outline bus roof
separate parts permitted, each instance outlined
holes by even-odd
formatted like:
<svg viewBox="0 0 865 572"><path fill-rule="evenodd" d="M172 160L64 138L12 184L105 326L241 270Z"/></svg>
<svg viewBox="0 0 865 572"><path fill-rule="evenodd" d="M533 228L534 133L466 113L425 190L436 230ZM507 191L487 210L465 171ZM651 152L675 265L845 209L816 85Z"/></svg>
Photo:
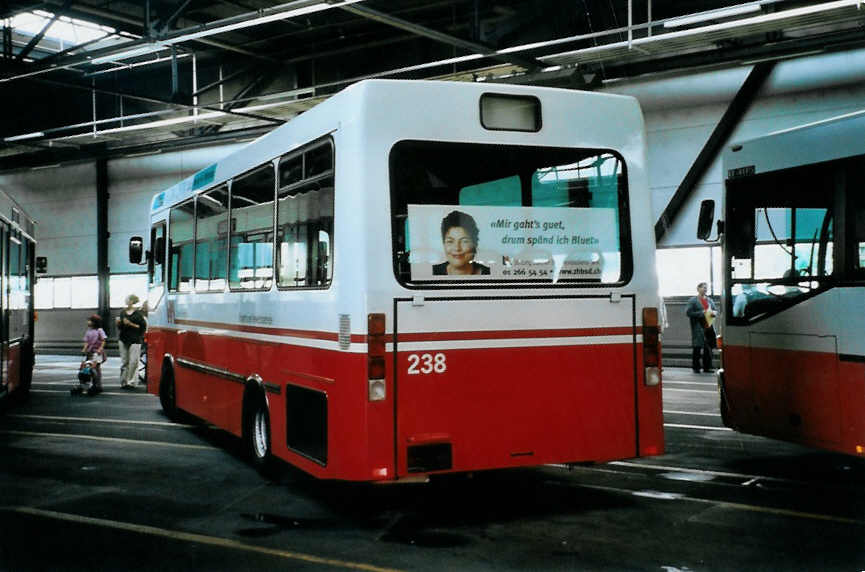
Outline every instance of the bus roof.
<svg viewBox="0 0 865 572"><path fill-rule="evenodd" d="M417 95L419 89L435 88L436 105L447 104L451 99L441 94L442 90L480 95L487 92L516 95L538 95L545 94L581 98L588 102L601 101L621 107L634 109L639 113L639 104L635 98L628 96L529 86L444 81L372 79L359 82L352 85L245 146L217 162L210 165L154 196L151 205L151 212L158 211L184 200L199 191L215 186L278 156L285 154L356 120L361 105L366 96L376 99L376 92L393 94L398 89L405 94L407 100Z"/></svg>
<svg viewBox="0 0 865 572"><path fill-rule="evenodd" d="M742 174L757 174L795 167L801 165L817 163L865 154L865 110L851 113L787 129L781 130L730 145L724 150L723 163L727 178L738 176Z"/></svg>

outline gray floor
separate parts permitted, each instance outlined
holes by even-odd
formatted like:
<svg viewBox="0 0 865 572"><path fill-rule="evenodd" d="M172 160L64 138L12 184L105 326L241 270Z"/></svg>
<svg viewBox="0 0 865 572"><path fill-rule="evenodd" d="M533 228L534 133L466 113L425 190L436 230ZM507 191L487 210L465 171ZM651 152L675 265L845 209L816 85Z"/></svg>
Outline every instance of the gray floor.
<svg viewBox="0 0 865 572"><path fill-rule="evenodd" d="M69 397L68 389L78 363L72 357L39 356L31 401L0 416L0 570L332 570L343 569L380 570L865 570L865 461L736 433L721 427L712 377L674 368L665 369L666 455L568 470L558 467L494 472L419 485L375 486L317 482L285 466L269 479L260 476L240 457L238 440L211 428L171 423L162 415L157 397L119 389L116 358L106 364L106 392L95 398Z"/></svg>

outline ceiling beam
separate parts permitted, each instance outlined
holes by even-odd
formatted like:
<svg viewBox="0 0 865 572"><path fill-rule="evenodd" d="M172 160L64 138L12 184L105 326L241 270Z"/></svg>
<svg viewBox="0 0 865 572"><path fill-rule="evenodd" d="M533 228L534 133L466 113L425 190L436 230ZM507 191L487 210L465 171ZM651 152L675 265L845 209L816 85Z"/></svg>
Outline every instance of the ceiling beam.
<svg viewBox="0 0 865 572"><path fill-rule="evenodd" d="M185 10L192 1L193 0L185 0L165 22L162 26L160 30L160 34L166 33L174 23Z"/></svg>
<svg viewBox="0 0 865 572"><path fill-rule="evenodd" d="M269 69L264 69L259 73L244 87L240 89L230 101L226 102L221 102L221 108L229 112L246 101L245 99L260 93L263 89L273 81L278 69L274 67ZM211 133L220 131L225 126L221 125L214 125L201 129L202 133Z"/></svg>
<svg viewBox="0 0 865 572"><path fill-rule="evenodd" d="M41 78L37 78L33 80L47 85L83 90L99 94L126 98L153 104L163 105L170 108L194 110L204 110L266 122L273 125L281 125L286 121L263 115L240 112L204 105L192 105L126 93L114 90L110 90L81 85L70 82L63 82ZM52 138L48 133L53 130L45 130L46 136L35 137L27 141L34 142ZM0 134L0 137L13 135L11 134Z"/></svg>
<svg viewBox="0 0 865 572"><path fill-rule="evenodd" d="M671 226L690 195L726 143L733 131L738 125L774 68L776 61L757 63L747 77L691 166L655 225L656 243L660 241Z"/></svg>
<svg viewBox="0 0 865 572"><path fill-rule="evenodd" d="M83 146L79 148L62 148L56 147L39 151L0 158L0 174L19 171L36 167L61 163L68 164L84 161L91 161L99 158L114 159L129 155L137 155L150 152L162 152L201 147L234 141L241 141L258 137L271 131L274 126L260 126L233 130L205 136L199 135L155 142L110 148L102 144Z"/></svg>
<svg viewBox="0 0 865 572"><path fill-rule="evenodd" d="M473 53L480 54L502 61L519 65L529 70L542 68L545 64L531 57L514 54L503 55L497 54L496 50L485 45L455 37L378 11L368 7L353 4L339 7L344 11L397 28L456 47L461 48Z"/></svg>
<svg viewBox="0 0 865 572"><path fill-rule="evenodd" d="M78 4L71 8L60 12L63 15L69 15L73 17L79 17L83 15L92 16L106 20L114 24L119 23L134 26L141 34L142 22L129 16L94 6L82 4ZM200 38L193 41L197 43L237 53L266 61L276 62L276 60L243 48L209 38ZM49 2L44 2L32 9L44 8L49 11L61 11L61 0L53 0ZM199 25L189 29L199 29Z"/></svg>

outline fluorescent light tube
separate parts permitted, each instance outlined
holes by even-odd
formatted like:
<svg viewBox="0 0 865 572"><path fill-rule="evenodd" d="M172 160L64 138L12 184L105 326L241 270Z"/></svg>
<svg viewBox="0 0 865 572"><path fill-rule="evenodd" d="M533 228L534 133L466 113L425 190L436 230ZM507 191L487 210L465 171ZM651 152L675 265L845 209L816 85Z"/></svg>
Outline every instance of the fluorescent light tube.
<svg viewBox="0 0 865 572"><path fill-rule="evenodd" d="M187 41L206 37L288 18L317 12L356 3L363 0L344 0L340 2L324 1L310 4L293 9L290 8L260 17L208 28L206 24L202 25L200 30L174 37L168 37L152 43L137 46L125 51L96 58L89 61L93 65L118 61L159 51L173 45ZM282 6L288 6L299 2L292 2Z"/></svg>
<svg viewBox="0 0 865 572"><path fill-rule="evenodd" d="M343 2L335 3L321 2L295 9L291 9L249 20L224 25L187 34L170 39L168 42L172 44L214 35L293 17L304 15L351 4L362 1L363 0L344 0Z"/></svg>
<svg viewBox="0 0 865 572"><path fill-rule="evenodd" d="M14 136L4 138L4 142L12 142L26 140L42 137L46 134L43 132L34 132L31 133Z"/></svg>
<svg viewBox="0 0 865 572"><path fill-rule="evenodd" d="M157 52L167 47L160 42L156 42L139 46L114 54L103 56L90 60L89 63L95 65L106 63L115 62L130 58Z"/></svg>
<svg viewBox="0 0 865 572"><path fill-rule="evenodd" d="M758 4L746 4L698 13L691 15L666 20L663 25L664 28L674 28L709 21L734 17L761 11L762 7Z"/></svg>

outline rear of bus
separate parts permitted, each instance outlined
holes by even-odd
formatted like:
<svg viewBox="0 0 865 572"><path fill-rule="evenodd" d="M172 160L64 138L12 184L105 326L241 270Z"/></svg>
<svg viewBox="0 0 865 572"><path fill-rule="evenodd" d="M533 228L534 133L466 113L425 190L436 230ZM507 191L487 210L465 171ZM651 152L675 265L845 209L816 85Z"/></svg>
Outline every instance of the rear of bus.
<svg viewBox="0 0 865 572"><path fill-rule="evenodd" d="M369 377L371 408L377 400L393 420L393 458L397 478L552 463L581 463L663 453L657 282L654 261L654 240L645 167L645 135L641 112L634 99L562 90L429 82L407 83L396 91L392 82L365 83L367 105L381 111L365 127L367 144L386 152L387 162L363 167L371 189L386 181L390 195L366 201L371 225L367 232Z"/></svg>

